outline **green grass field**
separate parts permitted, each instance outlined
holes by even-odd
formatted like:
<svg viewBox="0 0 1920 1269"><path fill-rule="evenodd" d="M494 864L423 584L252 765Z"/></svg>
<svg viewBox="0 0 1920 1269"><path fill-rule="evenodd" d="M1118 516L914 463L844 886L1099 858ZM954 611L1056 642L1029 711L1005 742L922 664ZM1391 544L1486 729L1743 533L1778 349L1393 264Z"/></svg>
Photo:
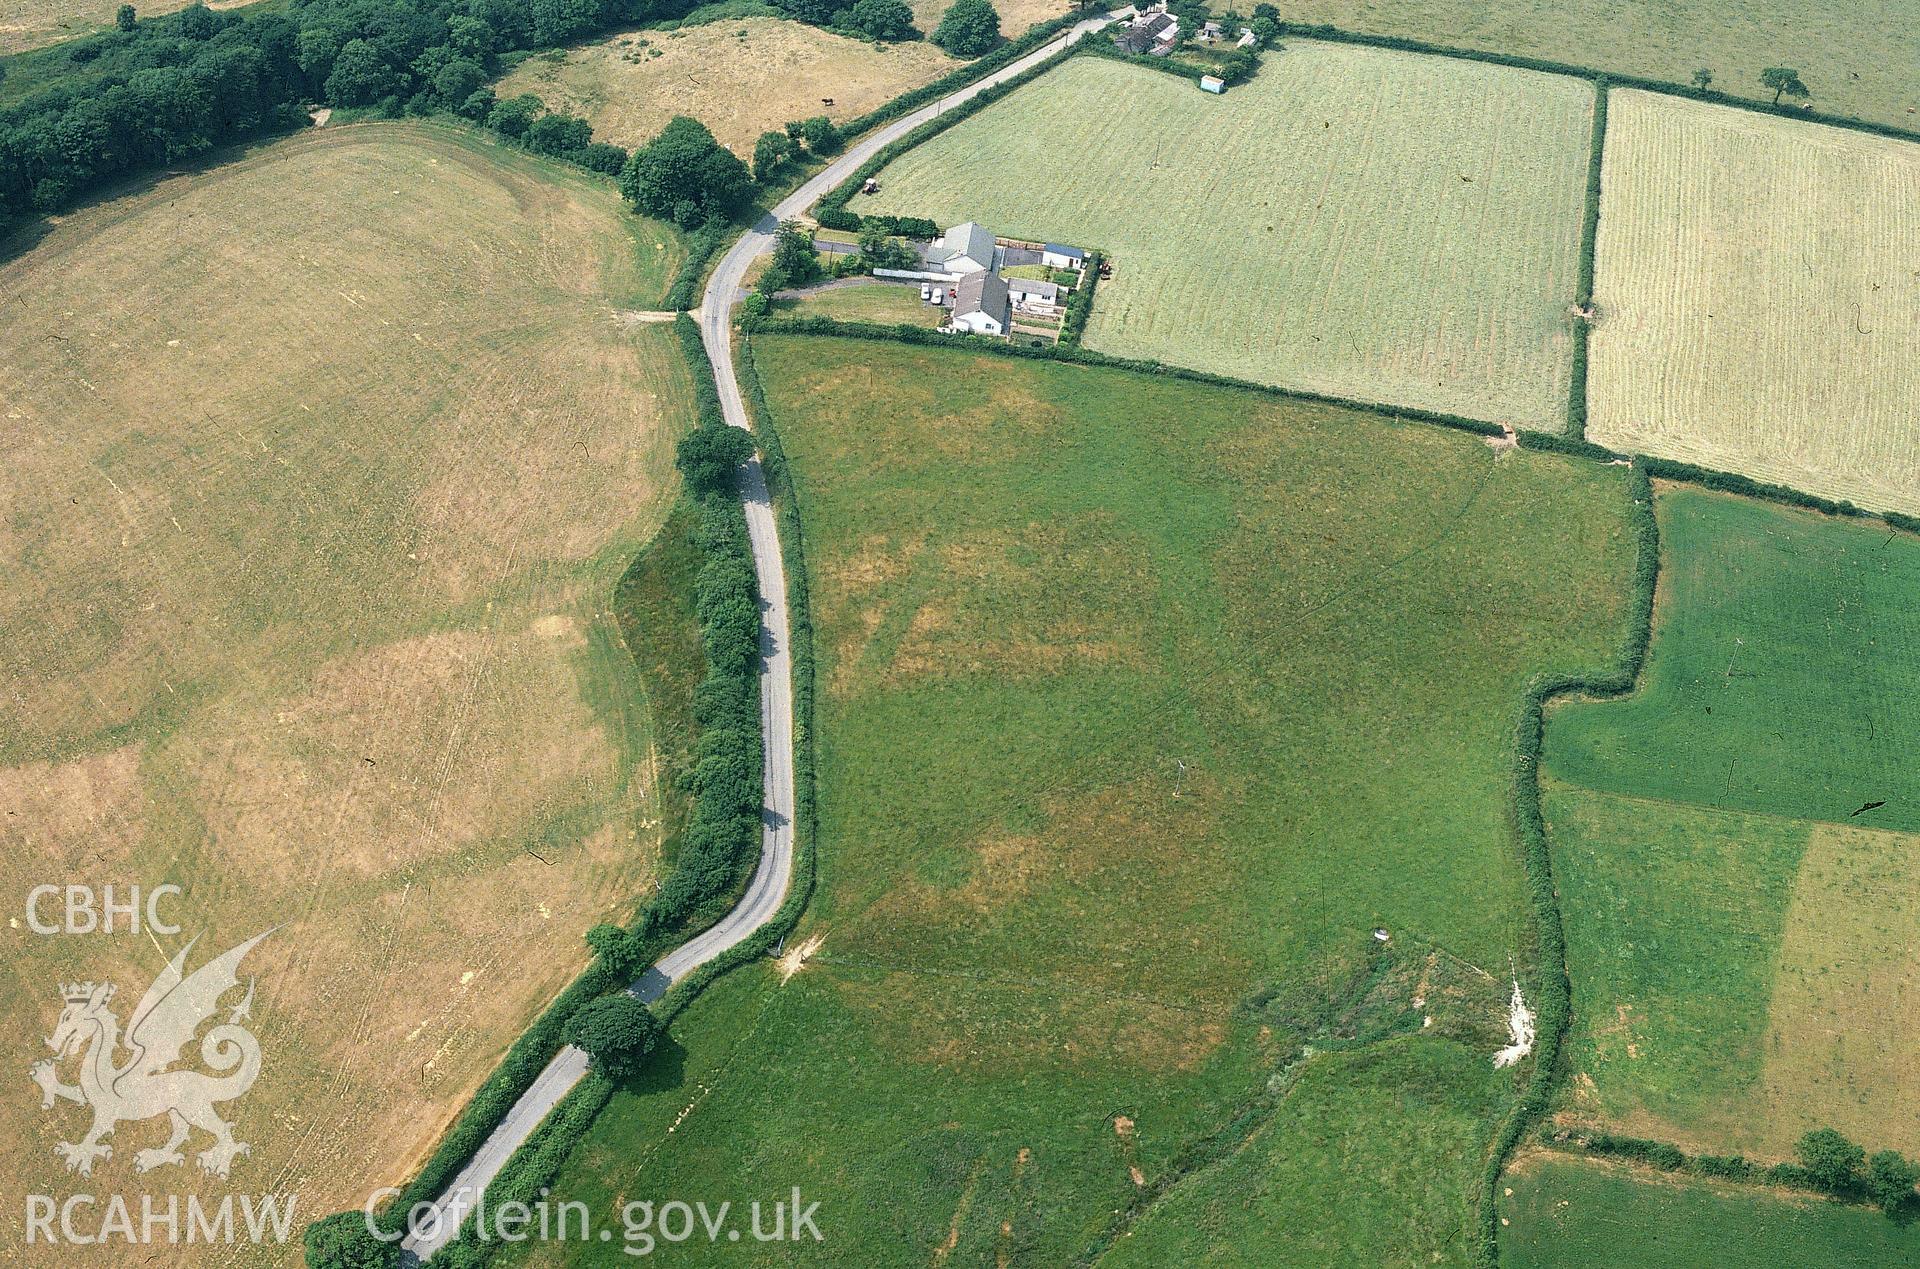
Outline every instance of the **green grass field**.
<svg viewBox="0 0 1920 1269"><path fill-rule="evenodd" d="M1430 1264L1465 1259L1470 1184L1486 1148L1487 1126L1504 1107L1507 1078L1466 1047L1411 1036L1356 1053L1333 1053L1311 1065L1274 1116L1233 1156L1193 1177L1148 1214L1100 1263L1119 1269L1158 1269L1166 1265L1321 1266L1336 1264ZM1318 1220L1302 1222L1301 1212L1319 1212Z"/></svg>
<svg viewBox="0 0 1920 1269"><path fill-rule="evenodd" d="M1898 1225L1875 1211L1799 1196L1688 1180L1570 1158L1538 1154L1507 1174L1503 1185L1513 1191L1500 1207L1510 1225L1501 1230L1502 1264L1515 1269L1607 1269L1629 1264L1639 1269L1693 1269L1706 1264L1755 1269L1818 1265L1841 1269L1871 1269L1920 1261L1920 1227Z"/></svg>
<svg viewBox="0 0 1920 1269"><path fill-rule="evenodd" d="M724 1077L686 1079L670 1141L660 1126L670 1099L617 1098L557 1187L563 1195L703 1193L741 1198L798 1184L827 1198L838 1244L885 1263L1069 1260L1093 1244L1135 1199L1233 1209L1247 1163L1225 1157L1184 1201L1188 1148L1269 1095L1268 1082L1304 1041L1315 1045L1242 1157L1344 1160L1353 1170L1339 1201L1303 1162L1263 1202L1303 1250L1417 1237L1422 1254L1462 1260L1471 1186L1511 1078L1488 1061L1503 1041L1508 958L1529 972L1521 873L1505 816L1512 729L1528 675L1610 662L1621 639L1631 554L1625 474L1351 411L1089 368L877 343L764 335L753 342L800 489L822 686L820 879L806 923L788 942L816 953L788 983L754 969L764 1009L701 1001L687 1017L688 1070L722 1059L692 1052L708 1029L743 1028ZM1392 1128L1389 1104L1435 1111L1419 1142ZM1136 1241L1178 1228L1148 1207Z"/></svg>
<svg viewBox="0 0 1920 1269"><path fill-rule="evenodd" d="M923 214L945 223L975 218L1001 234L1063 241L1110 251L1117 271L1100 285L1085 343L1100 352L1148 357L1251 380L1558 431L1564 427L1571 362L1569 321L1590 145L1591 87L1584 82L1468 62L1294 41L1250 82L1216 98L1175 77L1096 58L1077 58L901 157L880 174L880 194L853 199L852 210Z"/></svg>
<svg viewBox="0 0 1920 1269"><path fill-rule="evenodd" d="M1640 690L1626 700L1558 709L1547 732L1547 809L1563 898L1575 999L1570 1111L1701 1150L1785 1157L1800 1132L1828 1123L1875 1147L1920 1148L1920 1134L1902 1108L1920 1093L1920 1064L1913 1058L1920 979L1908 950L1920 926L1920 881L1914 862L1920 796L1908 756L1920 715L1920 635L1909 599L1920 585L1920 540L1874 527L1697 491L1669 490L1658 499L1664 558L1656 637Z"/></svg>
<svg viewBox="0 0 1920 1269"><path fill-rule="evenodd" d="M840 320L888 324L909 323L931 327L939 324L944 312L920 299L918 286L869 282L823 289L795 300L779 302L779 310L797 317L825 317Z"/></svg>
<svg viewBox="0 0 1920 1269"><path fill-rule="evenodd" d="M1328 22L1346 29L1559 61L1686 84L1698 68L1714 72L1714 89L1766 101L1773 95L1758 82L1761 69L1784 64L1800 69L1818 109L1912 129L1920 128L1920 33L1909 0L1619 0L1504 0L1492 5L1467 0L1301 0L1284 8L1286 20L1305 23Z"/></svg>

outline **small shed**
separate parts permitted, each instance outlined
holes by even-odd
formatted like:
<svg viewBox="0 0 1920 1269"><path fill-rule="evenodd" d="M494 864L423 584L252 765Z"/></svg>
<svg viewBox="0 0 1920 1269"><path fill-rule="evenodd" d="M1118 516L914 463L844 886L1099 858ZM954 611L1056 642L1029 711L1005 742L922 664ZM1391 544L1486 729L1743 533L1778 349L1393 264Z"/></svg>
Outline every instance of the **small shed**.
<svg viewBox="0 0 1920 1269"><path fill-rule="evenodd" d="M1017 307L1025 307L1031 305L1053 306L1058 303L1059 287L1054 282L1022 278L1006 278L1006 283L1012 303Z"/></svg>
<svg viewBox="0 0 1920 1269"><path fill-rule="evenodd" d="M1202 90L1215 94L1223 94L1226 86L1225 82L1222 78L1211 75L1202 75L1199 80L1199 85Z"/></svg>
<svg viewBox="0 0 1920 1269"><path fill-rule="evenodd" d="M1079 269L1084 265L1085 253L1078 248L1060 244L1048 243L1043 245L1041 263L1047 267L1065 269Z"/></svg>

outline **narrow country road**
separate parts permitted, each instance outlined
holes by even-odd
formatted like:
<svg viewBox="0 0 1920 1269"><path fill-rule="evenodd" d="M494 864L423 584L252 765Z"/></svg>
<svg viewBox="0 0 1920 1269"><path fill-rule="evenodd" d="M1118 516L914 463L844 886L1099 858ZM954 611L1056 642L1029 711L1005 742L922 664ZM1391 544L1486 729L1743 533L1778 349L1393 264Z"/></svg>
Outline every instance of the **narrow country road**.
<svg viewBox="0 0 1920 1269"><path fill-rule="evenodd" d="M653 1002L683 976L746 939L775 915L785 899L791 879L794 805L792 685L786 579L774 515L758 454L741 471L740 488L762 604L761 689L765 752L762 848L759 863L739 904L715 925L657 961L629 989L638 999ZM752 259L770 249L779 222L800 215L886 145L984 89L1021 74L1110 20L1102 15L1082 21L1052 41L978 81L868 134L781 202L727 251L709 279L699 316L703 342L712 363L726 420L731 426L753 430L734 372L731 315ZM567 1045L551 1061L433 1204L434 1216L422 1216L401 1246L412 1262L426 1261L456 1234L461 1221L507 1161L588 1070L585 1052Z"/></svg>

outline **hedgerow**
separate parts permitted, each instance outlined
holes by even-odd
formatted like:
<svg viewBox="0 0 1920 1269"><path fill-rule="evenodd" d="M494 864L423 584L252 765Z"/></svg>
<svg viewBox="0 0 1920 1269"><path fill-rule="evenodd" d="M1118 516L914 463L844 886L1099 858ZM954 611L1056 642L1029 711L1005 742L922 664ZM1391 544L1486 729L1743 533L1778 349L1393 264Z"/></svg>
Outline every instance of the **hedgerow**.
<svg viewBox="0 0 1920 1269"><path fill-rule="evenodd" d="M1603 77L1596 80L1589 163L1576 286L1576 313L1573 336L1567 432L1572 437L1585 438L1589 345L1592 322L1590 316L1595 286L1595 258L1601 203L1604 145L1607 126L1609 82Z"/></svg>
<svg viewBox="0 0 1920 1269"><path fill-rule="evenodd" d="M623 962L647 966L681 934L709 925L729 908L751 862L757 861L761 827L763 742L760 721L758 677L759 599L743 511L732 491L712 490L699 497L699 540L705 559L694 587L708 672L695 690L696 760L689 780L695 803L669 875L627 933L633 945ZM523 1060L493 1098L476 1098L462 1119L458 1143L451 1133L432 1163L382 1215L385 1228L400 1229L410 1206L436 1197L559 1049L567 1020L585 1002L628 985L599 960L566 994L571 998L564 1014L551 1008L538 1025L542 1043L533 1047L531 1030L514 1048L528 1047ZM487 1187L490 1206L514 1200L531 1202L556 1174L613 1092L613 1084L590 1073L562 1101ZM674 323L694 376L697 428L728 427L696 323L683 314ZM491 1248L468 1227L434 1262L482 1264ZM672 989L656 1010L664 1022L672 1019L709 976L697 971Z"/></svg>
<svg viewBox="0 0 1920 1269"><path fill-rule="evenodd" d="M1373 35L1343 29L1329 24L1280 23L1282 35L1462 59L1597 81L1605 79L1612 85L1706 101L1756 113L1806 121L1903 140L1920 140L1920 131L1864 120L1859 118L1736 96L1716 90L1564 62L1442 44L1405 37Z"/></svg>
<svg viewBox="0 0 1920 1269"><path fill-rule="evenodd" d="M938 79L902 94L841 126L841 132L849 138L907 114L1015 61L1043 45L1080 20L1080 16L1069 14L1033 26L1020 37L1005 44Z"/></svg>
<svg viewBox="0 0 1920 1269"><path fill-rule="evenodd" d="M1104 252L1095 249L1086 251L1080 281L1069 298L1058 343L1070 349L1080 349L1086 324L1090 316L1101 265L1104 260Z"/></svg>
<svg viewBox="0 0 1920 1269"><path fill-rule="evenodd" d="M1116 357L1065 344L1032 346L983 337L945 334L932 327L857 323L816 316L795 318L749 317L741 323L749 332L818 335L962 348L998 356L1066 362L1127 370L1138 373L1257 392L1273 396L1362 409L1397 419L1430 423L1483 436L1503 436L1506 430L1497 424L1437 412L1393 406L1247 381L1152 360Z"/></svg>
<svg viewBox="0 0 1920 1269"><path fill-rule="evenodd" d="M1484 1170L1479 1205L1479 1261L1490 1269L1497 1264L1497 1187L1505 1162L1528 1128L1545 1116L1560 1069L1561 1052L1571 1016L1571 995L1563 926L1542 809L1539 770L1543 746L1545 709L1549 701L1564 694L1611 698L1633 690L1650 645L1653 604L1659 569L1659 537L1648 473L1636 465L1628 478L1637 554L1629 604L1627 640L1614 667L1590 675L1539 675L1529 684L1516 731L1511 795L1528 886L1528 901L1538 947L1539 981L1536 986L1536 1041L1531 1079L1502 1125Z"/></svg>
<svg viewBox="0 0 1920 1269"><path fill-rule="evenodd" d="M1598 1132L1587 1137L1584 1143L1587 1150L1593 1153L1635 1160L1666 1171L1676 1171L1688 1165L1688 1156L1672 1144L1643 1138Z"/></svg>
<svg viewBox="0 0 1920 1269"><path fill-rule="evenodd" d="M845 210L847 204L868 178L875 175L896 158L981 110L1055 67L1085 47L1088 42L1083 40L1070 45L1020 74L987 88L941 112L880 149L815 206L816 222L831 228L857 230L862 221L858 216ZM970 82L979 77L976 69L965 82ZM926 98L933 101L939 94Z"/></svg>
<svg viewBox="0 0 1920 1269"><path fill-rule="evenodd" d="M1128 53L1115 46L1110 39L1095 38L1082 41L1083 51L1089 55L1120 62L1171 75L1197 85L1201 76L1215 73L1212 69L1174 58Z"/></svg>

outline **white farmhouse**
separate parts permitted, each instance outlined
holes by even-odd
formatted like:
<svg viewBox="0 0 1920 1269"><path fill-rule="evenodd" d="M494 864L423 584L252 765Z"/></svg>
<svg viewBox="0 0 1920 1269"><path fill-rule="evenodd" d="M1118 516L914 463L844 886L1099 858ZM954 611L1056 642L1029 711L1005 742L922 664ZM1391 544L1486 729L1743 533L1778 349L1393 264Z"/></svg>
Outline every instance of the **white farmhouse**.
<svg viewBox="0 0 1920 1269"><path fill-rule="evenodd" d="M957 277L992 269L996 262L995 236L984 227L973 221L951 227L926 250L925 263Z"/></svg>
<svg viewBox="0 0 1920 1269"><path fill-rule="evenodd" d="M957 286L951 323L952 329L997 336L1006 334L1010 325L1011 311L1008 283L997 275L984 271L977 271L961 279Z"/></svg>

